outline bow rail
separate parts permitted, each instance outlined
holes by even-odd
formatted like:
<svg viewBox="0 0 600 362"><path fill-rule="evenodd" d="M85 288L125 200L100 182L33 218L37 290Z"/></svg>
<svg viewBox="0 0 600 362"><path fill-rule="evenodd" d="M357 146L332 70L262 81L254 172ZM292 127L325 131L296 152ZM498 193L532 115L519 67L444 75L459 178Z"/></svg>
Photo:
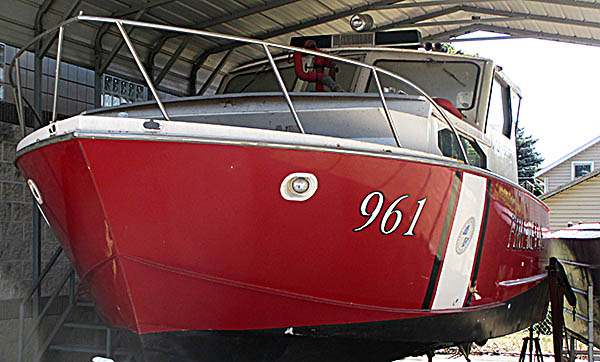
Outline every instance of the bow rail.
<svg viewBox="0 0 600 362"><path fill-rule="evenodd" d="M218 33L169 25L106 17L90 16L80 14L64 21L45 31L33 39L25 46L18 51L9 68L9 78L13 88L17 109L17 114L23 134L25 134L25 125L23 107L23 97L21 86L19 58L24 52L41 39L58 31L58 46L56 58L56 63L51 125L56 121L56 111L59 74L65 28L76 22L90 22L114 24L118 29L147 85L148 86L165 121L170 121L168 110L158 95L157 91L129 37L123 27L125 25L144 28L239 42L246 44L259 46L263 49L295 122L300 132L305 133L302 123L287 89L284 84L279 70L276 65L270 48L291 52L300 52L307 55L318 56L358 67L369 69L372 73L386 119L398 147L402 147L398 134L379 79L379 74L384 74L401 82L416 90L433 108L450 128L457 142L461 153L462 160L468 165L468 159L463 144L453 123L439 105L424 91L420 87L403 77L382 68L350 59L314 50L278 44L245 37Z"/></svg>

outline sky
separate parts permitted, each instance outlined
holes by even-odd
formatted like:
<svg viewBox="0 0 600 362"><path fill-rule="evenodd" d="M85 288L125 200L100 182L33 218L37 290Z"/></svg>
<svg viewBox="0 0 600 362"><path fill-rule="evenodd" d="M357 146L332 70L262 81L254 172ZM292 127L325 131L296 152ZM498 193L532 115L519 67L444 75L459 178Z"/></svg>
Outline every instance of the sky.
<svg viewBox="0 0 600 362"><path fill-rule="evenodd" d="M600 135L600 47L589 46L537 39L511 39L509 40L497 40L454 42L453 46L468 54L477 54L482 57L490 59L502 67L504 72L520 88L523 97L519 118L519 126L525 129L525 134L538 139L534 149L544 157L542 167L548 165ZM484 33L472 33L469 37L479 37Z"/></svg>

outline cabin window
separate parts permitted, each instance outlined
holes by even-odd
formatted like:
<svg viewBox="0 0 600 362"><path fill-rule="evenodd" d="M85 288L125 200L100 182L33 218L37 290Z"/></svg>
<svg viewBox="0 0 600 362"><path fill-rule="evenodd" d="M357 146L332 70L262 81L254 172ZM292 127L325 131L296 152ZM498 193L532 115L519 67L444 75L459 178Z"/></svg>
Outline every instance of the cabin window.
<svg viewBox="0 0 600 362"><path fill-rule="evenodd" d="M488 106L488 114L487 119L486 132L496 132L501 133L506 137L511 138L513 121L513 115L511 109L511 91L509 87L500 83L497 79L493 80L492 89ZM518 115L518 104L515 108Z"/></svg>
<svg viewBox="0 0 600 362"><path fill-rule="evenodd" d="M227 84L223 93L239 93L262 92L280 92L281 89L273 71L270 66L264 65L251 71L234 76ZM291 90L296 79L295 71L293 67L289 67L285 68L278 68L287 90Z"/></svg>
<svg viewBox="0 0 600 362"><path fill-rule="evenodd" d="M441 61L430 59L426 61L386 60L378 60L375 65L395 73L416 84L428 94L435 98L443 98L451 101L454 106L460 110L470 109L475 105L476 87L479 75L479 68L475 63L463 61ZM397 93L415 95L421 95L417 91L401 81L384 74L379 74L382 87L390 89ZM368 92L372 93L377 92L376 84L372 79L372 74L368 86Z"/></svg>
<svg viewBox="0 0 600 362"><path fill-rule="evenodd" d="M439 131L438 134L438 146L443 155L449 157L462 160L460 148L452 131L446 128ZM474 140L465 137L461 135L460 138L467 156L468 164L482 168L486 168L486 158L484 152Z"/></svg>
<svg viewBox="0 0 600 362"><path fill-rule="evenodd" d="M486 160L484 152L474 140L466 138L461 135L461 140L466 153L470 165L476 166L482 168L486 168Z"/></svg>
<svg viewBox="0 0 600 362"><path fill-rule="evenodd" d="M572 180L585 175L593 171L594 169L594 162L572 162L571 164L572 172L572 176L571 178Z"/></svg>

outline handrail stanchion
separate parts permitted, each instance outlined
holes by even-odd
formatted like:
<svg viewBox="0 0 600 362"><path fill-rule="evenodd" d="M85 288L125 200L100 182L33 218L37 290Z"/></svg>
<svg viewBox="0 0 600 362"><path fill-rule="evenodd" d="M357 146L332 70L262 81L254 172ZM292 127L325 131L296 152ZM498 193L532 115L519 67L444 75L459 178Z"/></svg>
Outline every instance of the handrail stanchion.
<svg viewBox="0 0 600 362"><path fill-rule="evenodd" d="M268 58L271 65L276 78L287 102L294 119L301 133L306 133L302 126L295 108L292 102L288 92L278 69L274 60L266 44L262 42L262 45Z"/></svg>
<svg viewBox="0 0 600 362"><path fill-rule="evenodd" d="M139 57L132 43L121 22L117 20L116 24L120 31L135 61L145 80L153 95L164 118L168 121L170 120L163 104L160 99L156 90Z"/></svg>
<svg viewBox="0 0 600 362"><path fill-rule="evenodd" d="M383 105L385 113L393 135L398 147L402 147L399 137L398 132L395 127L394 123L385 98L377 72L377 68L371 68L374 80L375 80L377 87L380 99Z"/></svg>
<svg viewBox="0 0 600 362"><path fill-rule="evenodd" d="M56 117L58 90L58 86L60 75L59 76L60 65L62 53L62 49L64 33L64 28L62 25L59 29L58 46L57 50L56 65L55 72L54 89L53 102L51 123L54 123L56 121Z"/></svg>

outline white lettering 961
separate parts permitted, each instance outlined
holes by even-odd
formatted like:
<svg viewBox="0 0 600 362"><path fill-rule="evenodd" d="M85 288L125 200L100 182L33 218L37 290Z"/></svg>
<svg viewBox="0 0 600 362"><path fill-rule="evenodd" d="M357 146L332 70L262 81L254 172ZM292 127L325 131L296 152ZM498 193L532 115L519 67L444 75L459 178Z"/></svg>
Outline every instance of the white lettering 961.
<svg viewBox="0 0 600 362"><path fill-rule="evenodd" d="M364 230L374 222L382 211L384 202L384 196L382 192L378 191L374 191L366 195L361 204L359 209L361 216L369 218L362 226L353 229L354 232L358 232ZM409 198L410 194L406 194L397 198L389 205L384 213L380 223L380 232L385 235L389 235L398 229L403 217L403 212L398 208L398 204L402 201ZM415 236L414 231L424 207L427 199L427 197L417 201L418 206L417 210L413 216L409 226L406 232L401 235L406 236ZM375 197L377 197L376 207L371 211L367 210L370 202ZM388 229L388 222L393 215L395 217L392 225Z"/></svg>

